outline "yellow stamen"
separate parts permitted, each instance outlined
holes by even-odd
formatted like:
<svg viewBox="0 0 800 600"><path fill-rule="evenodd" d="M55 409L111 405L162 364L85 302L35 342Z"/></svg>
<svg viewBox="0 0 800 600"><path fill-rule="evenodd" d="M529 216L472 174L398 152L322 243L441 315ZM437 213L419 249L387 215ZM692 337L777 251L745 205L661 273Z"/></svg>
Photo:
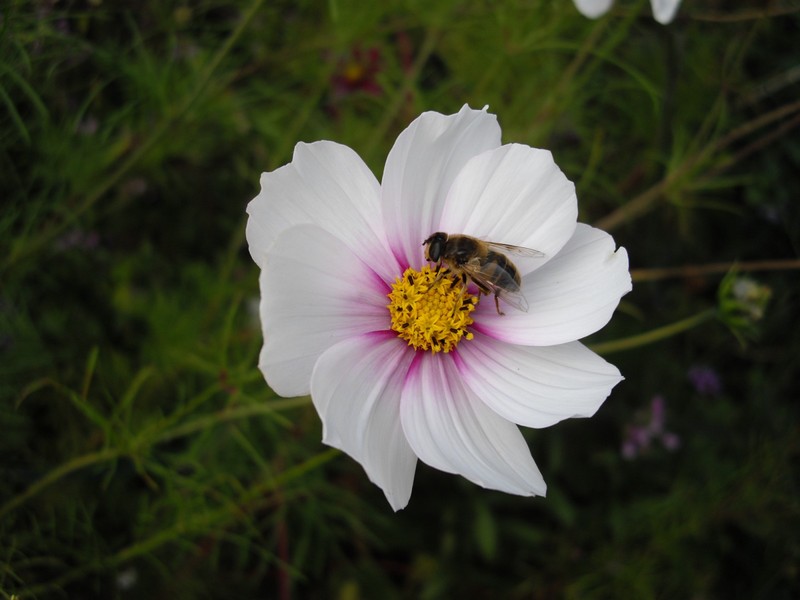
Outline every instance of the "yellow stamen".
<svg viewBox="0 0 800 600"><path fill-rule="evenodd" d="M450 273L440 273L438 269L432 269L425 265L419 272L409 267L395 282L388 296L391 302L387 306L391 315L393 330L417 350L430 350L434 353L439 352L451 352L461 339L472 340L473 334L466 329L474 322L470 315L480 299L464 290L463 284Z"/></svg>

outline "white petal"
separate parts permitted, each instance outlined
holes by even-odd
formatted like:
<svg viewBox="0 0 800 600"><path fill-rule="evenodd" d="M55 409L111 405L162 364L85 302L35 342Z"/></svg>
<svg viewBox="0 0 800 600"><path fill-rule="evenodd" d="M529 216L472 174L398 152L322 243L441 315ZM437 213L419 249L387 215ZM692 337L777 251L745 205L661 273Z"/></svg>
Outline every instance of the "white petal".
<svg viewBox="0 0 800 600"><path fill-rule="evenodd" d="M261 352L259 366L271 387L281 396L295 396L309 393L311 374L315 362L326 349L346 337L373 331L390 330L390 318L386 307L389 288L371 268L356 257L344 243L318 226L301 225L290 228L279 235L269 254L260 277L261 298L260 313L265 342Z"/></svg>
<svg viewBox="0 0 800 600"><path fill-rule="evenodd" d="M500 130L494 114L470 109L466 105L456 115L444 115L434 112L425 112L416 119L400 134L387 158L382 184L382 201L385 228L393 251L401 265L419 267L423 260L422 242L437 228L446 195L455 178L471 157L500 145Z"/></svg>
<svg viewBox="0 0 800 600"><path fill-rule="evenodd" d="M592 416L604 401L614 386L623 379L617 368L578 342L546 347L520 346L497 341L477 333L474 339L460 344L454 358L463 380L483 402L504 418L518 424L538 428L547 427L567 418Z"/></svg>
<svg viewBox="0 0 800 600"><path fill-rule="evenodd" d="M672 21L680 4L680 0L651 0L652 11L655 20L662 24L667 24Z"/></svg>
<svg viewBox="0 0 800 600"><path fill-rule="evenodd" d="M442 471L459 474L483 487L521 495L545 495L546 485L531 456L525 440L517 427L491 410L463 383L451 357L440 354L419 353L408 374L401 400L401 420L404 432L413 450L422 461Z"/></svg>
<svg viewBox="0 0 800 600"><path fill-rule="evenodd" d="M607 12L610 8L613 0L574 0L575 5L580 13L589 18L597 18Z"/></svg>
<svg viewBox="0 0 800 600"><path fill-rule="evenodd" d="M621 297L632 289L628 266L628 258L624 247L616 250L613 238L607 233L584 224L578 224L573 237L559 253L547 264L523 278L522 291L529 304L529 310L524 312L508 307L503 315L497 315L493 301L488 298L481 302L475 312L474 328L496 339L522 345L545 346L560 344L580 339L602 328L610 319Z"/></svg>
<svg viewBox="0 0 800 600"><path fill-rule="evenodd" d="M323 442L343 450L362 465L371 481L383 490L392 508L396 511L405 507L411 495L417 458L406 440L400 422L400 402L402 386L414 353L394 332L369 334L347 339L331 347L319 358L312 375L311 396L324 425Z"/></svg>
<svg viewBox="0 0 800 600"><path fill-rule="evenodd" d="M356 255L363 257L369 256L379 273L387 277L398 269L391 257L383 230L379 203L380 187L374 176L355 152L348 147L329 141L321 141L310 144L300 143L296 145L292 162L272 172L262 174L260 194L248 204L247 211L249 215L246 234L251 254L255 262L263 269L266 254L280 233L292 226L306 223L315 224L332 233L345 242ZM383 252L375 252L379 248L385 248Z"/></svg>
<svg viewBox="0 0 800 600"><path fill-rule="evenodd" d="M576 226L578 212L575 188L555 163L549 151L518 144L510 144L487 151L471 159L455 180L447 197L441 220L441 229L446 232L465 233L485 240L532 248L546 254L543 258L522 262L514 261L522 274L541 266L556 254L572 236Z"/></svg>

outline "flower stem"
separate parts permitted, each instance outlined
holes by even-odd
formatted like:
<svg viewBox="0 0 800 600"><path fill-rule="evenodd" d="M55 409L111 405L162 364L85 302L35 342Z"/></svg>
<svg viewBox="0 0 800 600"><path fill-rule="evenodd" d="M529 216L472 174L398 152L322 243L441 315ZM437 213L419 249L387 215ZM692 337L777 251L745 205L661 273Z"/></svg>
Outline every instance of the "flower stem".
<svg viewBox="0 0 800 600"><path fill-rule="evenodd" d="M199 417L160 434L155 442L162 443L199 431L203 431L225 422L261 415L274 414L279 411L304 406L311 402L308 396L296 398L284 399L258 404L241 406L234 409L225 409L206 416Z"/></svg>
<svg viewBox="0 0 800 600"><path fill-rule="evenodd" d="M690 19L697 21L703 21L715 23L730 23L754 20L759 20L776 17L797 12L798 8L787 3L787 6L774 6L762 8L734 10L697 12L691 12Z"/></svg>
<svg viewBox="0 0 800 600"><path fill-rule="evenodd" d="M589 345L591 349L599 354L603 355L630 349L656 342L693 328L715 317L718 311L714 308L702 312L696 315L644 333L616 340Z"/></svg>
<svg viewBox="0 0 800 600"><path fill-rule="evenodd" d="M203 431L221 423L258 415L274 414L278 411L298 407L309 403L308 397L301 397L276 401L268 403L242 406L235 409L221 411L198 418L163 432L149 442L132 443L129 448L138 448L170 441L198 431ZM46 475L0 507L0 518L56 482L75 471L95 464L117 459L129 455L126 451L116 448L110 448L101 451L78 456L50 471ZM315 466L313 460L307 461Z"/></svg>
<svg viewBox="0 0 800 600"><path fill-rule="evenodd" d="M77 580L92 573L128 562L155 549L177 540L224 527L229 523L248 518L252 509L248 510L248 505L257 500L263 506L265 496L279 487L320 467L341 454L338 449L328 449L285 471L275 477L269 477L257 483L242 493L239 498L222 506L178 519L173 526L158 531L149 537L139 540L114 554L81 565L46 583L37 584L26 589L26 596L32 597L55 589L59 589L69 582Z"/></svg>
<svg viewBox="0 0 800 600"><path fill-rule="evenodd" d="M687 278L719 273L725 273L735 267L740 272L787 270L793 270L800 269L800 259L782 259L777 260L751 261L750 262L712 263L701 265L689 265L676 267L641 269L631 269L631 276L634 282L654 281L672 278Z"/></svg>
<svg viewBox="0 0 800 600"><path fill-rule="evenodd" d="M3 264L3 268L8 268L28 256L35 253L54 239L81 215L88 210L128 173L158 143L177 121L189 111L208 86L218 66L228 54L235 43L256 15L265 0L254 0L248 11L244 14L238 25L218 50L200 75L196 84L189 95L178 106L175 110L167 114L151 129L148 137L130 153L124 161L102 181L86 194L85 199L61 220L43 231L26 244L12 248Z"/></svg>
<svg viewBox="0 0 800 600"><path fill-rule="evenodd" d="M115 449L108 449L79 456L63 464L50 472L30 486L23 492L12 498L0 507L0 518L60 479L75 471L94 464L108 461L119 457L121 453Z"/></svg>
<svg viewBox="0 0 800 600"><path fill-rule="evenodd" d="M365 145L362 154L369 158L379 143L383 141L396 116L407 103L412 96L413 89L425 64L435 49L440 35L439 27L432 27L427 30L416 59L409 70L405 74L402 82L395 92L392 100L385 111L381 120L373 129L373 133Z"/></svg>
<svg viewBox="0 0 800 600"><path fill-rule="evenodd" d="M630 201L594 223L595 226L606 231L610 231L645 214L660 200L664 197L664 193L678 180L689 173L709 157L717 154L737 140L771 123L800 112L800 101L795 101L777 108L735 128L725 135L709 143L698 152L690 156L658 182ZM785 127L780 126L776 131L780 136L787 132ZM725 170L736 163L726 161L724 166ZM772 137L768 137L766 141L772 141ZM736 160L743 158L737 155Z"/></svg>

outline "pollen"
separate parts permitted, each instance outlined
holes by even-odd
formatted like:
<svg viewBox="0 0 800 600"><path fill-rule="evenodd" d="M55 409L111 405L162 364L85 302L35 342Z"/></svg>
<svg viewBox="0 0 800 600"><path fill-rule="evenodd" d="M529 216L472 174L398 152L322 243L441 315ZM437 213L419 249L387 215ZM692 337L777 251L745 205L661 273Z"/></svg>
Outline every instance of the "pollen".
<svg viewBox="0 0 800 600"><path fill-rule="evenodd" d="M392 329L411 346L418 350L447 353L454 349L462 339L472 340L473 334L466 329L474 322L470 315L480 299L476 296L468 293L461 281L448 272L425 266L419 271L409 268L395 281L389 294L390 304L387 305L392 319Z"/></svg>

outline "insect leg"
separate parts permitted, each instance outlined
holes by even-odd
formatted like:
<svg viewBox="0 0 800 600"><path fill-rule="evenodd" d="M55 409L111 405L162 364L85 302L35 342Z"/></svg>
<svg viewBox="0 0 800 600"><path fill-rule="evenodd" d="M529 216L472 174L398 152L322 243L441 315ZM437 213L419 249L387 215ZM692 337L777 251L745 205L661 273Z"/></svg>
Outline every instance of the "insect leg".
<svg viewBox="0 0 800 600"><path fill-rule="evenodd" d="M502 316L503 315L505 315L505 313L500 310L499 307L499 301L498 296L496 293L494 296L496 307L497 313Z"/></svg>
<svg viewBox="0 0 800 600"><path fill-rule="evenodd" d="M436 276L434 280L428 289L428 291L433 289L440 284L442 278L450 272L450 270L446 268L443 269L443 263L440 261L437 265L435 270Z"/></svg>

